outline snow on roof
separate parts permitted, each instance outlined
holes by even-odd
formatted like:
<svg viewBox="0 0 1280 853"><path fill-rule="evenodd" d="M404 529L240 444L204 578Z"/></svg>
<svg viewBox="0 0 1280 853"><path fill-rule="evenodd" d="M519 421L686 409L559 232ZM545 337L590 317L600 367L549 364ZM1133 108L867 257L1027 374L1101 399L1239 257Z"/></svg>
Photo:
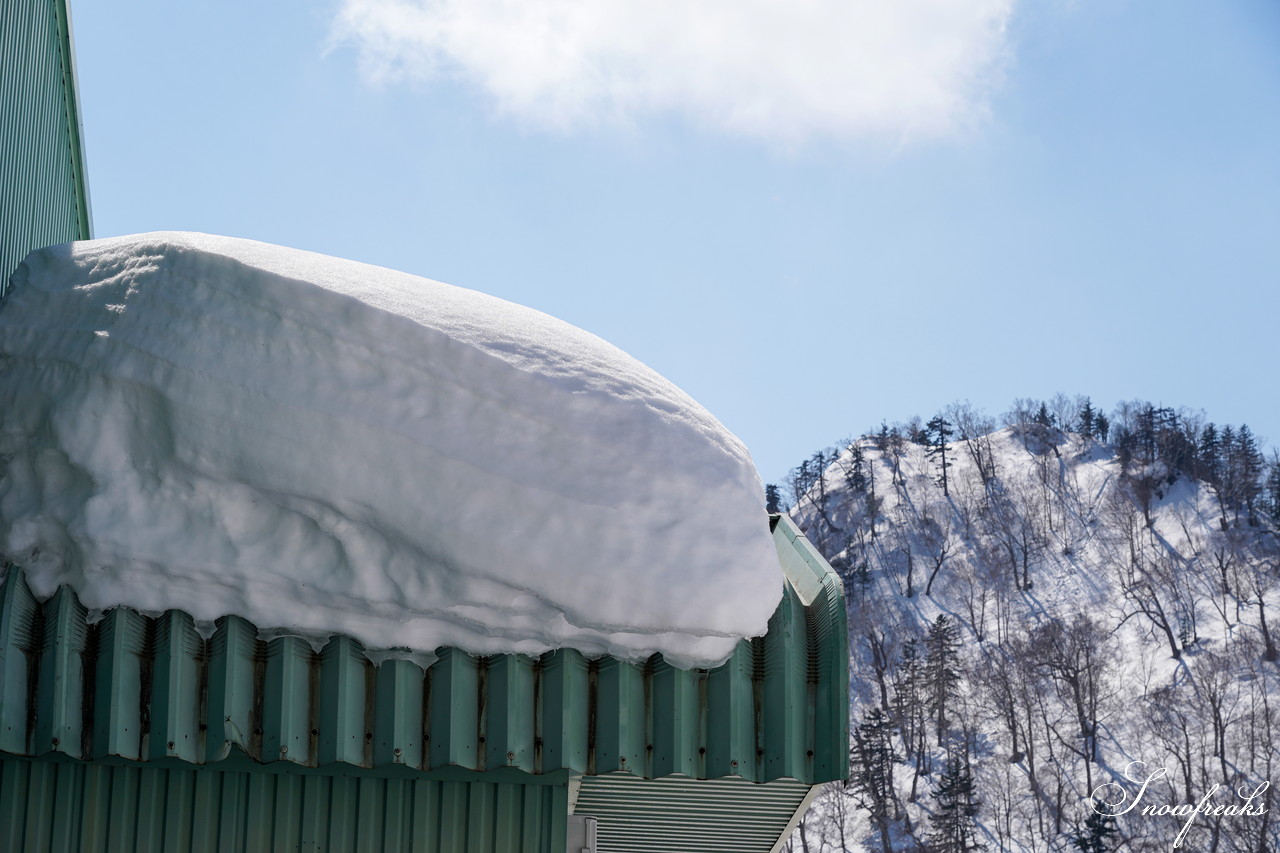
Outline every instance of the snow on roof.
<svg viewBox="0 0 1280 853"><path fill-rule="evenodd" d="M91 608L183 609L202 621L236 613L265 628L305 635L350 634L372 648L536 653L560 646L635 660L660 651L679 666L711 665L727 657L739 638L763 634L780 597L783 578L763 508L761 484L745 447L710 414L652 370L591 334L532 310L475 292L372 266L245 240L185 233L154 233L58 246L32 253L19 269L0 313L0 553L24 567L38 596L69 583Z"/></svg>

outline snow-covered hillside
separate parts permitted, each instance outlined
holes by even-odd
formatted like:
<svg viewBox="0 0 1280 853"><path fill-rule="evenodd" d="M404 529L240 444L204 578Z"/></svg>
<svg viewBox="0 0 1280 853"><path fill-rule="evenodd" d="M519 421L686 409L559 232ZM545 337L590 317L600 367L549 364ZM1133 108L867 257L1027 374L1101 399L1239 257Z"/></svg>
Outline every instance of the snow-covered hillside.
<svg viewBox="0 0 1280 853"><path fill-rule="evenodd" d="M430 652L452 645L477 653L542 651L560 647L640 659L660 651L678 665L711 665L728 656L739 638L763 634L784 584L754 467L743 445L698 404L654 371L596 337L538 312L467 290L364 264L232 238L162 233L69 244L34 252L16 272L0 317L0 556L22 566L38 595L69 583L90 608L183 609L201 621L237 613L267 630L305 634L348 633L372 647Z"/></svg>
<svg viewBox="0 0 1280 853"><path fill-rule="evenodd" d="M1190 820L1180 850L1272 851L1280 841L1269 783L1280 770L1280 681L1273 633L1280 618L1280 552L1259 453L1247 430L1222 429L1164 410L1135 404L1098 429L1089 411L1087 429L1074 417L1064 431L1044 412L998 431L965 408L922 427L887 430L811 460L796 471L794 518L846 578L853 657L853 782L828 793L792 840L793 849L904 850L1168 850Z"/></svg>

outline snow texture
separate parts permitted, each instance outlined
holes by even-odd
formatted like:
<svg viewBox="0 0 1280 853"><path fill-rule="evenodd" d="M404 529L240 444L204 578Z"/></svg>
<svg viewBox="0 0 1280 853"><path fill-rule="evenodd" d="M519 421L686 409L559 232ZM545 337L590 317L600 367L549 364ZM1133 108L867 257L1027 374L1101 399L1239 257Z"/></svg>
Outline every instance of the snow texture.
<svg viewBox="0 0 1280 853"><path fill-rule="evenodd" d="M0 314L0 553L23 568L39 596L70 583L89 608L182 609L201 621L237 613L267 631L313 637L347 633L370 647L427 653L446 645L478 653L537 653L562 646L636 661L658 651L680 667L712 665L727 657L738 639L764 633L784 583L762 505L762 487L745 447L713 417L660 375L598 338L538 312L478 293L368 265L239 239L180 233L155 233L58 246L32 253L19 269Z"/></svg>

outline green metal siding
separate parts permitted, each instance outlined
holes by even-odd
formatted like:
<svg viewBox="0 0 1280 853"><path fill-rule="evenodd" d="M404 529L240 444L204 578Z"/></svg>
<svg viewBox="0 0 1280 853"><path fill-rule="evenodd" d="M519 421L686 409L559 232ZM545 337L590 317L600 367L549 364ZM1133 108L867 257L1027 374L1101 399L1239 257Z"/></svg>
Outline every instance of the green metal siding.
<svg viewBox="0 0 1280 853"><path fill-rule="evenodd" d="M464 850L563 850L571 779L581 777L576 812L599 817L600 850L771 850L816 784L847 776L847 639L840 581L785 518L775 518L773 534L788 583L765 636L740 643L729 660L713 670L678 670L657 655L644 663L586 659L575 651L481 657L443 648L428 669L403 659L374 664L350 637L334 636L318 652L296 636L262 640L256 627L234 615L218 620L212 637L203 638L188 614L171 610L152 618L120 606L93 622L70 588L38 601L18 567L8 566L0 586L0 850Z"/></svg>
<svg viewBox="0 0 1280 853"><path fill-rule="evenodd" d="M598 818L598 853L707 853L729 851L773 851L788 830L793 817L811 791L810 785L790 780L779 780L765 784L752 784L739 779L699 780L676 777L647 781L625 774L613 774L583 778L573 812Z"/></svg>
<svg viewBox="0 0 1280 853"><path fill-rule="evenodd" d="M450 782L174 768L147 765L107 766L64 760L4 759L0 761L0 850L30 853L113 853L117 851L180 853L278 851L424 853L564 853L568 793L565 786Z"/></svg>
<svg viewBox="0 0 1280 853"><path fill-rule="evenodd" d="M65 0L5 0L0 6L0 297L5 293L10 275L29 251L48 245L90 237L90 219L69 17Z"/></svg>
<svg viewBox="0 0 1280 853"><path fill-rule="evenodd" d="M152 619L125 608L111 609L94 625L71 589L63 588L47 601L37 601L19 568L9 567L0 595L0 752L22 756L61 755L83 760L173 761L205 766L246 757L257 763L332 772L362 770L384 775L406 770L446 779L472 772L503 772L521 778L563 782L572 775L623 772L648 779L676 774L693 778L739 777L759 783L787 777L809 784L845 778L847 771L847 658L840 580L828 570L807 607L789 584L764 637L740 643L730 660L714 670L680 670L658 656L639 664L607 658L590 662L569 649L534 658L518 655L479 657L454 649L437 650L438 661L425 670L406 660L372 664L357 640L335 635L318 654L305 640L286 636L263 642L254 626L236 617L221 618L211 639L202 639L188 614L172 610ZM794 548L783 520L774 536L780 547Z"/></svg>

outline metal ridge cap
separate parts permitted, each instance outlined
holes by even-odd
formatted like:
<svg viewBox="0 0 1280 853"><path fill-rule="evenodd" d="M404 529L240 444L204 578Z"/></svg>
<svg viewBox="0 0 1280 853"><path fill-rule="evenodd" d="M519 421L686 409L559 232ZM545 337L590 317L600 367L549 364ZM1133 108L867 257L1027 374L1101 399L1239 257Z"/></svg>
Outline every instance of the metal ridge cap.
<svg viewBox="0 0 1280 853"><path fill-rule="evenodd" d="M806 607L813 604L824 588L831 587L843 591L843 585L837 573L817 550L793 521L785 513L771 517L776 520L772 523L774 543L777 549L784 576Z"/></svg>

